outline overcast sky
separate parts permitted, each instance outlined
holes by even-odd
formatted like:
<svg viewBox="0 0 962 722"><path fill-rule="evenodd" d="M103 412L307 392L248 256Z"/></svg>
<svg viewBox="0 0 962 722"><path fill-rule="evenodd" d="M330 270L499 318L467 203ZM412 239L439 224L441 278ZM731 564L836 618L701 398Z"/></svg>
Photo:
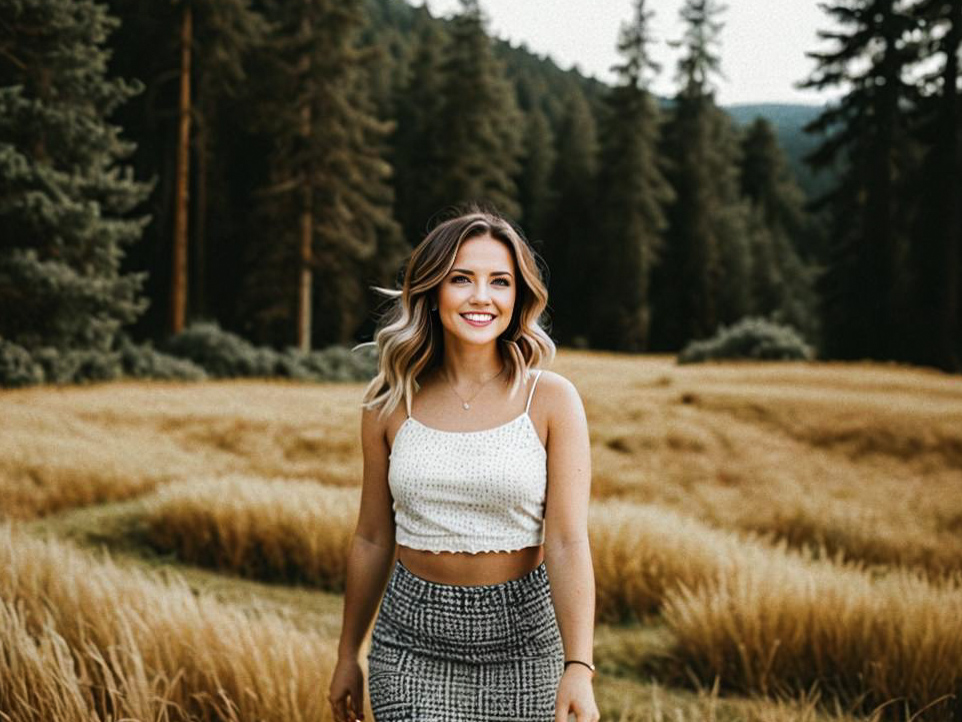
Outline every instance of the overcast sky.
<svg viewBox="0 0 962 722"><path fill-rule="evenodd" d="M793 83L809 77L815 63L804 55L805 51L824 50L833 44L817 39L816 30L834 29L831 21L813 0L727 0L728 7L719 18L725 25L721 34L721 70L726 78L715 78L717 101L723 105L759 102L788 102L808 104L822 104L839 96L841 90L834 88L822 94L794 88ZM610 67L619 61L615 47L621 22L631 19L633 0L481 0L481 6L488 19L488 33L511 41L514 46L524 41L529 49L539 55L550 55L564 70L576 65L582 73L612 83ZM659 95L673 94L678 52L667 45L667 40L681 39L684 29L678 15L683 0L650 0L647 7L654 12L652 31L655 41L651 49L654 58L662 64L662 71L651 88ZM448 16L459 8L458 0L428 0L432 14Z"/></svg>

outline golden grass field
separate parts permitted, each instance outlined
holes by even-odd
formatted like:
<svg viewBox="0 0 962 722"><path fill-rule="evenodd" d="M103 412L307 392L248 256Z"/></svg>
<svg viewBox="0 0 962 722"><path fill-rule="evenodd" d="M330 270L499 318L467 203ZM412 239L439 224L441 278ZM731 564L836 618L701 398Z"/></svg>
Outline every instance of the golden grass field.
<svg viewBox="0 0 962 722"><path fill-rule="evenodd" d="M589 529L597 584L596 693L603 721L962 720L962 384L958 377L893 364L735 363L676 366L672 358L561 350L551 368L573 380L585 403L591 433L593 474ZM331 720L326 694L339 632L346 555L356 521L362 465L359 434L361 384L315 384L246 380L192 384L157 381L0 391L0 720L62 722L78 720Z"/></svg>

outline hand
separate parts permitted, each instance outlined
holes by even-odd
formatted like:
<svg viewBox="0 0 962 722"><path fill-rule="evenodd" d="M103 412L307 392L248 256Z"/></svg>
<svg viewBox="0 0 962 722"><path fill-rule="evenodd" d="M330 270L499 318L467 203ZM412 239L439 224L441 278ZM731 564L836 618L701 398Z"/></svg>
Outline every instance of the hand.
<svg viewBox="0 0 962 722"><path fill-rule="evenodd" d="M600 713L595 702L592 685L593 671L579 664L571 664L565 671L559 684L556 701L555 716L555 722L568 722L569 714L574 714L577 722L597 722L600 718Z"/></svg>
<svg viewBox="0 0 962 722"><path fill-rule="evenodd" d="M364 685L363 673L357 659L351 658L339 658L335 668L329 690L328 699L332 706L335 722L353 722L364 719L363 691Z"/></svg>

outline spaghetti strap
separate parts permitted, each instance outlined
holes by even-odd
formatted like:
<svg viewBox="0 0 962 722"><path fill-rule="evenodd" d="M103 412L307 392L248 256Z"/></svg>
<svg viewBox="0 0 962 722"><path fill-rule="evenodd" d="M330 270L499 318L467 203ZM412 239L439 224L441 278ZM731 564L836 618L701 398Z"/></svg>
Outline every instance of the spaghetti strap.
<svg viewBox="0 0 962 722"><path fill-rule="evenodd" d="M534 383L530 392L525 411L525 414L529 414L528 413L535 388L542 372L543 371L539 369L536 374Z"/></svg>

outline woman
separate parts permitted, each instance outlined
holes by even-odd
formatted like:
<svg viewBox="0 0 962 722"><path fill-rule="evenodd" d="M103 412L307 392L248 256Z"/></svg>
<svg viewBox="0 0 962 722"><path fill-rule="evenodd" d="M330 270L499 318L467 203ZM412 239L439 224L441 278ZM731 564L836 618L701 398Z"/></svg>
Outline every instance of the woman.
<svg viewBox="0 0 962 722"><path fill-rule="evenodd" d="M364 473L359 517L348 560L342 632L329 697L337 721L363 719L363 673L359 664L360 648L380 599L368 654L369 694L376 722L474 721L503 720L594 722L600 718L592 690L593 665L594 577L586 528L590 486L590 453L586 415L578 392L568 380L552 371L528 371L555 354L555 345L538 323L548 298L533 251L507 220L474 208L435 227L410 255L401 290L379 289L397 299L393 314L375 335L381 367L364 395L361 427Z"/></svg>

